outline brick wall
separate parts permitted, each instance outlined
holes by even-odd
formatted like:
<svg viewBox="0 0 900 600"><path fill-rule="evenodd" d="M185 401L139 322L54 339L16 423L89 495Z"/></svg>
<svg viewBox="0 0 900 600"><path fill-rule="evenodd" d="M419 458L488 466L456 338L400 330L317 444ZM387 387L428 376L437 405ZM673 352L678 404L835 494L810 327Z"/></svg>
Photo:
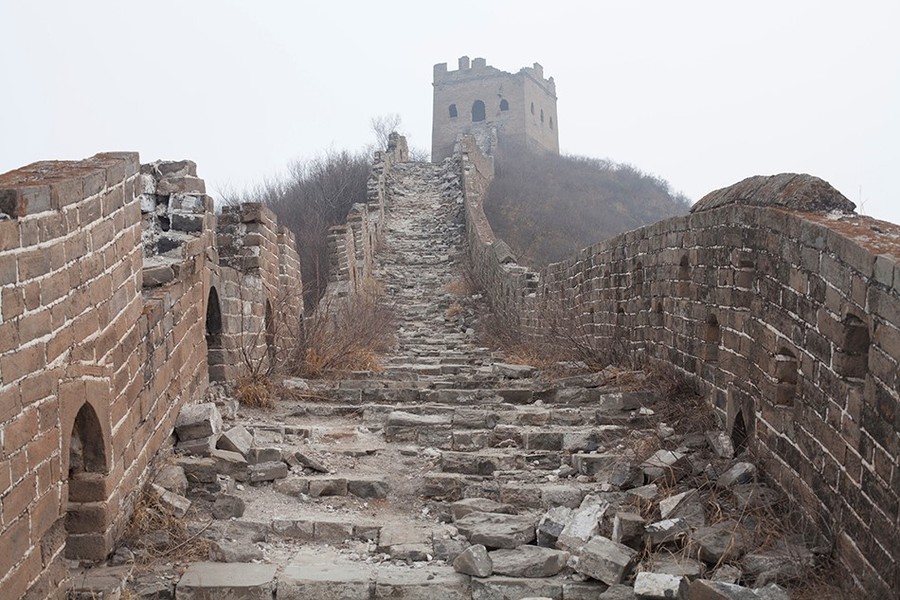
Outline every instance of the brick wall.
<svg viewBox="0 0 900 600"><path fill-rule="evenodd" d="M491 230L480 205L494 170L471 138L463 138L458 156L463 174L470 253L475 276L506 325L548 342L549 319L564 313L577 334L602 342L623 337L634 351L672 364L704 386L730 434L745 428L756 451L763 457L766 473L818 523L834 542L837 559L857 585L877 597L890 597L900 583L900 515L900 433L900 226L831 209L853 210L851 204L823 181L803 175L754 178L706 197L689 216L675 218L614 237L581 251L577 256L537 272L526 271Z"/></svg>
<svg viewBox="0 0 900 600"><path fill-rule="evenodd" d="M365 201L352 205L345 222L330 228L328 238L328 294L339 297L351 295L363 290L374 275L374 258L378 242L383 230L387 198L386 188L392 165L409 160L406 138L392 132L387 151L376 151L367 185L367 196Z"/></svg>
<svg viewBox="0 0 900 600"><path fill-rule="evenodd" d="M39 162L0 176L0 544L6 550L0 558L0 586L4 598L65 596L66 557L90 560L105 558L124 528L154 455L169 439L176 414L184 404L204 397L211 371L221 377L236 377L242 370L227 354L242 343L241 333L264 322L267 299L284 298L285 314L272 314L273 321L297 322L302 288L293 238L258 207L240 207L240 253L226 245L223 252L228 258L220 265L212 203L190 160L140 166L137 153L107 153L79 162ZM211 338L209 327L210 298L218 299L220 332ZM230 340L232 347L209 348L210 339Z"/></svg>

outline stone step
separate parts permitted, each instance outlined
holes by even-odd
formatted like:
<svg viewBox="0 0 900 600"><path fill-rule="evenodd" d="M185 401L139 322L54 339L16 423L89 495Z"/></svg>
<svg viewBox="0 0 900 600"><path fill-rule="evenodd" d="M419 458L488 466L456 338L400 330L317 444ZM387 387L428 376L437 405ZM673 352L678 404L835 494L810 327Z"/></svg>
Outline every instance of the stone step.
<svg viewBox="0 0 900 600"><path fill-rule="evenodd" d="M485 498L515 507L518 512L541 511L557 506L577 508L586 494L596 490L596 483L583 483L567 480L550 482L530 483L516 478L522 472L499 472L491 476L470 475L457 473L431 472L423 475L420 493L423 497L438 500L444 503L457 501L466 498Z"/></svg>
<svg viewBox="0 0 900 600"><path fill-rule="evenodd" d="M271 600L276 589L275 577L277 565L246 563L224 563L200 562L190 564L176 586L176 597L187 599L238 598L242 600Z"/></svg>
<svg viewBox="0 0 900 600"><path fill-rule="evenodd" d="M320 552L314 555L303 553L286 566L279 576L276 596L280 600L385 600L389 599L404 600L471 600L471 582L468 576L457 573L449 566L427 565L415 568L400 565L353 562L336 553Z"/></svg>

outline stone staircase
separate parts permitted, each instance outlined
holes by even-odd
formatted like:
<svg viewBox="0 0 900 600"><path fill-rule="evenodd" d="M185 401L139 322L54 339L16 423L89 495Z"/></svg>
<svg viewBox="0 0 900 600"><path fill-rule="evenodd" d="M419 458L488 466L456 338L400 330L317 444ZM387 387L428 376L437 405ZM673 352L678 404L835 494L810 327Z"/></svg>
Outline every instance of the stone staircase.
<svg viewBox="0 0 900 600"><path fill-rule="evenodd" d="M394 166L384 247L375 269L398 320L397 343L380 372L356 372L338 381L285 381L286 385L303 389L307 397L286 399L273 411L239 408L227 397L217 401L226 419L221 435L214 425L197 440L180 442L174 464L162 471L156 482L193 503L186 516L196 537L209 543L209 561L178 561L177 555L128 572L128 591L138 598L324 600L416 599L515 600L544 597L559 600L635 598L634 588L618 584L624 575L615 557L585 573L590 558L583 552L578 568L572 558L588 538L578 539L579 514L593 514L588 533L612 537L613 514L641 512L657 492L651 472L633 466L635 440L657 439L658 425L651 408L658 398L633 384L619 388L607 372L545 382L532 367L507 363L505 357L478 345L462 297L449 291L460 277L465 238L459 187L450 165L407 163ZM123 580L120 565L112 575L100 569L79 579L74 597L113 597ZM478 543L491 549L492 570L479 574ZM136 554L149 552L156 540L148 538L131 548ZM206 414L197 421L213 424L218 416ZM684 569L703 569L696 559Z"/></svg>

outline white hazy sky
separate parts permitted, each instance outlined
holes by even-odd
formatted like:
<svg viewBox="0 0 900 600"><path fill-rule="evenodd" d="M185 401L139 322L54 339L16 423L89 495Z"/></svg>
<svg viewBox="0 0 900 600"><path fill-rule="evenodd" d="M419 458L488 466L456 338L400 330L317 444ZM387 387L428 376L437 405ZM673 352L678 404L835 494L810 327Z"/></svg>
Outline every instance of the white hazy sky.
<svg viewBox="0 0 900 600"><path fill-rule="evenodd" d="M511 72L537 61L557 80L560 143L563 151L626 162L665 178L693 199L752 175L804 171L825 178L861 207L861 213L900 223L900 4L895 0L626 1L556 2L506 1L398 2L182 0L126 1L0 0L0 69L4 81L0 101L0 173L39 159L75 159L110 150L138 150L144 160L193 158L211 189L240 188L284 169L288 162L328 149L357 148L371 142L371 116L398 112L414 146L430 148L432 65L446 61L453 70L458 56L485 57L489 64Z"/></svg>

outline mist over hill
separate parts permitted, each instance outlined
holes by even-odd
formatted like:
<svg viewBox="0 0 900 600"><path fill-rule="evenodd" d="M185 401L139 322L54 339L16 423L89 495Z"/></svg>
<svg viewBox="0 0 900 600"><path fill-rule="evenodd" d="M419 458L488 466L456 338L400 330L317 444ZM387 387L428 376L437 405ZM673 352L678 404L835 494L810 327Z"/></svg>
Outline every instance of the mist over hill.
<svg viewBox="0 0 900 600"><path fill-rule="evenodd" d="M567 258L580 249L623 232L688 212L690 201L683 195L672 190L668 182L659 177L645 173L632 166L606 160L577 156L556 155L530 150L523 146L502 141L496 156L496 176L488 192L484 208L493 229L516 253L520 263L536 268Z"/></svg>

